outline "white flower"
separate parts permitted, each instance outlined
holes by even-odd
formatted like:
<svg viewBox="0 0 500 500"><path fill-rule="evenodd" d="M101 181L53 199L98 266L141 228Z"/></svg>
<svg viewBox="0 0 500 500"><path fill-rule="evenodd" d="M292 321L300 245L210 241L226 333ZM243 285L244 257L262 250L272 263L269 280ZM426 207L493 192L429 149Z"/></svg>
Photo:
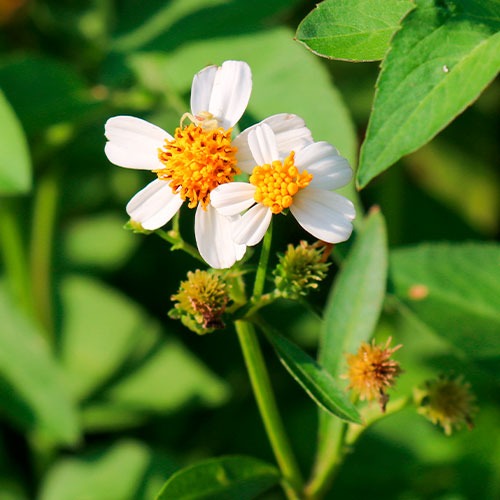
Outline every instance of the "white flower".
<svg viewBox="0 0 500 500"><path fill-rule="evenodd" d="M141 119L129 116L119 116L109 119L104 127L107 140L105 152L110 162L122 167L153 171L158 177L135 195L127 205L127 212L133 221L140 223L144 229L154 230L163 226L174 216L185 200L191 209L197 207L195 218L195 235L199 252L211 267L218 268L228 268L244 256L245 245L234 243L231 237L231 226L233 219L217 214L210 202L211 191L216 187L231 180L239 171L236 158L236 147L231 144L231 129L241 117L248 103L252 86L250 67L246 63L238 61L225 61L221 67L209 66L194 76L191 92L191 114L186 114L193 123L187 126L177 128L173 137L162 129Z"/></svg>
<svg viewBox="0 0 500 500"><path fill-rule="evenodd" d="M289 149L284 150L275 133L268 123L261 123L250 130L247 135L249 152L253 158L242 159L239 164L240 168L250 174L249 183L241 182L234 182L217 187L211 194L211 203L219 213L226 216L233 216L245 212L241 218L233 225L233 238L236 243L251 246L260 242L269 226L273 214L277 214L288 208L302 227L316 238L329 243L337 243L348 239L352 231L352 221L355 216L354 205L346 198L331 191L347 184L352 179L352 171L346 159L339 155L336 149L327 142L299 141L295 148L293 140L287 141Z"/></svg>

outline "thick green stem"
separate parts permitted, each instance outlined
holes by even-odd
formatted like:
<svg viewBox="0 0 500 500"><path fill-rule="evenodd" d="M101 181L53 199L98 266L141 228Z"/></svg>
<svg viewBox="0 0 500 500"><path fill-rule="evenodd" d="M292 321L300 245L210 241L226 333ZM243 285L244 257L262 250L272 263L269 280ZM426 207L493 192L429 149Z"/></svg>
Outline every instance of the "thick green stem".
<svg viewBox="0 0 500 500"><path fill-rule="evenodd" d="M266 233L264 238L258 267L255 280L253 293L252 300L258 301L264 290L265 282L267 274L267 269L269 258L271 246L272 238L272 223L271 223Z"/></svg>
<svg viewBox="0 0 500 500"><path fill-rule="evenodd" d="M53 339L53 308L51 275L52 277L52 254L58 191L57 178L53 170L40 179L34 201L31 245L30 252L30 263L34 305L36 316L43 327L50 344Z"/></svg>
<svg viewBox="0 0 500 500"><path fill-rule="evenodd" d="M302 477L294 456L280 416L272 389L268 373L254 328L252 324L243 320L237 320L235 325L253 390L257 403L270 443L284 479L283 483L287 497L291 500L299 500L303 484Z"/></svg>

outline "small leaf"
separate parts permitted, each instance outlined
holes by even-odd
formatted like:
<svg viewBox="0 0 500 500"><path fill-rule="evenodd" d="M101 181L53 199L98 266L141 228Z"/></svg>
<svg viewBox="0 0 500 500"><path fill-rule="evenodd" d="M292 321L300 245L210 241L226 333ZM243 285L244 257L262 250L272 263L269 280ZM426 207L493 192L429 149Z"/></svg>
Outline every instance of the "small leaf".
<svg viewBox="0 0 500 500"><path fill-rule="evenodd" d="M21 194L29 191L31 184L31 162L27 142L22 128L13 110L1 91L0 92L0 122L2 125L2 132L0 136L0 195L11 194Z"/></svg>
<svg viewBox="0 0 500 500"><path fill-rule="evenodd" d="M336 380L312 358L295 344L276 332L271 331L269 327L259 324L275 349L282 363L293 377L303 388L318 406L330 413L346 421L357 423L361 423L361 419L355 407L349 400L346 391L339 388Z"/></svg>
<svg viewBox="0 0 500 500"><path fill-rule="evenodd" d="M76 408L64 385L62 372L50 353L42 335L24 314L16 308L2 288L0 288L0 391L2 395L0 402L2 412L7 414L21 429L28 431L38 431L61 443L73 444L79 439L79 428Z"/></svg>
<svg viewBox="0 0 500 500"><path fill-rule="evenodd" d="M229 456L203 461L174 473L164 486L158 495L157 500L209 500L213 499L222 500L251 500L279 482L280 478L279 470L269 464L250 457L238 456Z"/></svg>
<svg viewBox="0 0 500 500"><path fill-rule="evenodd" d="M373 61L382 59L387 51L390 39L399 26L399 22L412 6L412 2L407 0L335 0L325 0L316 6L314 10L302 20L297 30L296 38L316 54L327 58L354 61Z"/></svg>
<svg viewBox="0 0 500 500"><path fill-rule="evenodd" d="M424 245L391 251L390 275L396 294L417 316L421 320L435 332L453 344L467 356L473 359L500 358L500 246L484 243L471 243L455 245L441 243Z"/></svg>
<svg viewBox="0 0 500 500"><path fill-rule="evenodd" d="M417 0L417 8L408 14L391 43L391 49L383 63L377 84L378 89L376 94L365 141L362 147L358 175L358 183L362 188L374 177L405 155L424 145L478 97L481 92L496 75L500 67L500 10L498 2L491 0L450 0L446 1L430 0Z"/></svg>

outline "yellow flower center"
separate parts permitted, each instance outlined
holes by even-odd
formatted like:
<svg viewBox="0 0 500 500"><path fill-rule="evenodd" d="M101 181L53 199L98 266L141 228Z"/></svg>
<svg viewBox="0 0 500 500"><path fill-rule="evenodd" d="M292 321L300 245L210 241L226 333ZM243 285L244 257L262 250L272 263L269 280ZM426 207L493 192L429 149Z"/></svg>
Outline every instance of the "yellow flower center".
<svg viewBox="0 0 500 500"><path fill-rule="evenodd" d="M188 207L193 208L200 203L205 210L210 201L210 192L219 185L232 181L233 177L241 171L236 166L237 161L235 155L238 149L231 145L231 129L227 130L220 128L205 130L200 126L191 124L184 128L177 128L173 140L166 140L163 148L158 151L160 161L164 164L165 168L154 171L160 180L168 181L174 193L179 193L183 200L189 200Z"/></svg>
<svg viewBox="0 0 500 500"><path fill-rule="evenodd" d="M294 154L293 150L288 157L282 162L278 160L273 161L271 165L267 164L260 166L256 166L253 170L249 180L257 188L254 197L255 201L269 207L274 214L278 214L292 205L294 196L299 190L304 188L311 182L313 175L308 173L305 169L301 174L294 163Z"/></svg>

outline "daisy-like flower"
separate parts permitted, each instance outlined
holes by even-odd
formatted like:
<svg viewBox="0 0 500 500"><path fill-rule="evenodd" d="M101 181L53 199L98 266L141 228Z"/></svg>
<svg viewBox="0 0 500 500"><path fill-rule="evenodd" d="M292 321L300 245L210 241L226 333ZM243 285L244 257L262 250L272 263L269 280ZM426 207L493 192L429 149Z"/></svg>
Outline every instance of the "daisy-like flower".
<svg viewBox="0 0 500 500"><path fill-rule="evenodd" d="M209 66L194 76L191 92L191 114L186 113L173 136L162 129L144 120L129 116L119 116L109 119L105 126L105 135L108 140L104 152L113 164L127 168L149 170L156 174L157 178L136 194L127 205L127 212L133 222L138 223L145 229L154 230L164 226L174 215L185 201L190 208L196 208L195 223L196 242L201 255L213 268L228 268L244 255L246 245L235 243L231 237L232 219L217 213L210 202L212 190L222 184L231 182L240 171L237 165L237 147L232 144L231 134L232 128L241 117L248 103L252 85L250 68L246 63L238 61L225 61L221 67ZM182 123L187 116L193 123L183 127Z"/></svg>
<svg viewBox="0 0 500 500"><path fill-rule="evenodd" d="M286 130L282 124L279 129L275 124L262 122L247 132L248 150L239 152L239 167L250 175L249 182L234 182L218 186L211 194L211 203L221 215L233 216L245 212L233 225L233 238L236 244L251 246L260 242L269 226L273 214L278 214L288 209L304 229L318 239L330 243L337 243L348 239L352 231L352 221L356 214L351 201L340 195L331 191L347 184L352 179L352 171L346 159L341 156L333 146L326 142L313 142L297 132L298 128Z"/></svg>

